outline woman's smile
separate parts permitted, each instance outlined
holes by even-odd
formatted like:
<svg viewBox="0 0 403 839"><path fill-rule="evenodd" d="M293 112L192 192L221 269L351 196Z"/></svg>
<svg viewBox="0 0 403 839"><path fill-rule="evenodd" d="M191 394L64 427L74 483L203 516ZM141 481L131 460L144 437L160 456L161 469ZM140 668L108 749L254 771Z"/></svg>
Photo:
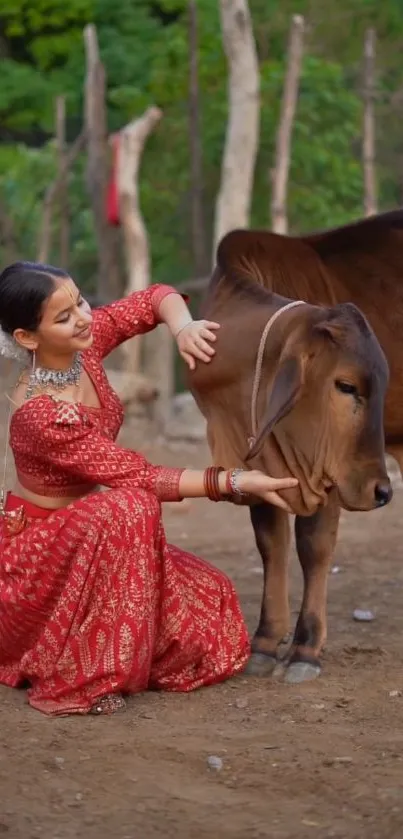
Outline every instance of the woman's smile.
<svg viewBox="0 0 403 839"><path fill-rule="evenodd" d="M75 337L84 340L88 339L91 335L92 330L92 326L93 325L89 324L78 332L77 332Z"/></svg>

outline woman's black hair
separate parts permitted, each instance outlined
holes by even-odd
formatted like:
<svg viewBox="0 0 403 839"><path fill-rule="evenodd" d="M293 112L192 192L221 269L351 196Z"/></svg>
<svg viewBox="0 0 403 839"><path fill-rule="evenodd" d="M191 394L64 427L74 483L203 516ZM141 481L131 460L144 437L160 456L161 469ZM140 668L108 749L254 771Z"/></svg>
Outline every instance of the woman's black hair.
<svg viewBox="0 0 403 839"><path fill-rule="evenodd" d="M16 329L23 329L29 331L35 331L38 327L41 319L43 304L55 290L55 279L69 278L69 274L58 268L40 263L21 261L12 264L5 268L0 275L0 325L4 332L12 335Z"/></svg>

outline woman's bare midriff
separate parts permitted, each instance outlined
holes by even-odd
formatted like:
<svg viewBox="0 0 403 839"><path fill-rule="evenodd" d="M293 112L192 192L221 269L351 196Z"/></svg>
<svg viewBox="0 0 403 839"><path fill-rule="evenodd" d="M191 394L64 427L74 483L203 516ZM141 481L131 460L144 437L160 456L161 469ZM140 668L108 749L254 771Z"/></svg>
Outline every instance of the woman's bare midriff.
<svg viewBox="0 0 403 839"><path fill-rule="evenodd" d="M32 504L46 509L55 510L63 508L67 506L71 503L96 492L100 492L101 488L97 486L87 492L71 497L56 497L42 496L32 492L21 486L21 485L17 480L12 491L17 496L24 499Z"/></svg>

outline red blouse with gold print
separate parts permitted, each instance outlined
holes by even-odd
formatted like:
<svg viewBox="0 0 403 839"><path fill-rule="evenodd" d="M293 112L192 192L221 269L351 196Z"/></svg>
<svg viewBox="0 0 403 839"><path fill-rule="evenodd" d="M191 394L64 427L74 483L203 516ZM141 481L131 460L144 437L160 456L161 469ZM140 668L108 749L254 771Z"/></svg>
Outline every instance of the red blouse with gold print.
<svg viewBox="0 0 403 839"><path fill-rule="evenodd" d="M140 488L150 491L162 501L179 500L179 480L183 470L151 465L142 455L118 446L115 442L123 420L122 404L110 385L101 360L126 339L151 331L159 322L159 306L166 295L177 292L172 286L154 285L148 288L95 310L93 314L93 346L83 353L83 364L96 389L101 407L95 408L66 402L47 395L32 397L14 412L10 429L10 443L14 456L17 474L21 486L39 495L57 497L70 497L82 494L99 485L115 488Z"/></svg>

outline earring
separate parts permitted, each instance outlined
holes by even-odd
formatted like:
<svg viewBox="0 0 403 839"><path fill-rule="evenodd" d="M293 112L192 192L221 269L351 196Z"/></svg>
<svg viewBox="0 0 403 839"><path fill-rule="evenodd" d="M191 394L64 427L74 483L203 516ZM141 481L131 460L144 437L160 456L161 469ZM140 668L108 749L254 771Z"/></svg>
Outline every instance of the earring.
<svg viewBox="0 0 403 839"><path fill-rule="evenodd" d="M35 350L31 350L31 370L29 376L28 385L25 394L25 400L31 399L33 392L37 385L36 378L36 354Z"/></svg>

